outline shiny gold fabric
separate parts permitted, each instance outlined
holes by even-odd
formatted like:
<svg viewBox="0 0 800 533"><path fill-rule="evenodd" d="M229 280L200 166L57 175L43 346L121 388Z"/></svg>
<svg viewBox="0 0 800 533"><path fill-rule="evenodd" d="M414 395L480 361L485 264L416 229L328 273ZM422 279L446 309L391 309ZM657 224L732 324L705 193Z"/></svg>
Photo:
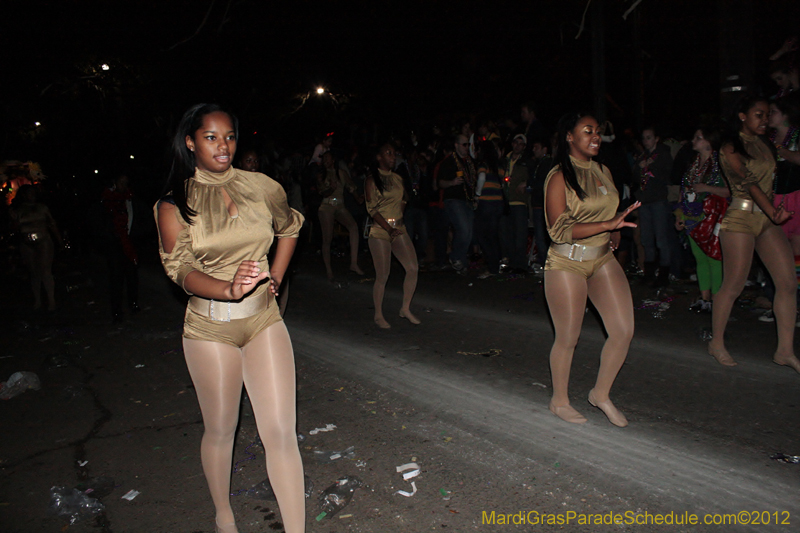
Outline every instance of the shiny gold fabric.
<svg viewBox="0 0 800 533"><path fill-rule="evenodd" d="M221 280L230 281L243 260L259 261L262 270L269 270L267 254L275 237L297 237L303 222L303 216L288 206L285 193L281 185L263 174L248 172L231 167L225 173L215 174L197 169L195 175L187 184L187 204L197 213L191 226L181 220L184 226L171 253L165 253L160 242L159 247L162 263L169 277L182 287L186 275L194 269ZM222 192L223 187L238 211L238 215L232 217L228 212Z"/></svg>
<svg viewBox="0 0 800 533"><path fill-rule="evenodd" d="M393 172L386 172L379 170L384 186L384 191L382 194L375 189L371 191L370 199L366 203L367 213L374 218L379 212L387 221L390 219L402 219L404 206L403 204L404 194L404 189L402 177ZM391 241L389 234L382 228L376 224L373 224L370 230L369 237ZM404 232L405 230L404 226L399 226Z"/></svg>
<svg viewBox="0 0 800 533"><path fill-rule="evenodd" d="M172 251L166 254L159 239L159 250L163 266L169 277L182 287L186 276L195 269L219 280L231 281L242 261L249 260L259 261L262 270L269 270L267 255L275 237L297 237L303 222L303 216L288 206L285 193L281 185L263 174L248 172L231 167L225 173L215 174L197 169L195 175L187 183L187 204L197 213L191 225L187 225L176 209L175 214L183 225ZM187 309L184 331L184 338L213 341L242 346L266 327L281 320L275 299L270 297L268 309L250 318L233 320L229 323L215 322ZM230 216L221 191L223 187L239 212L234 216ZM244 298L262 297L269 285L263 281L260 286ZM155 208L157 221L158 203Z"/></svg>
<svg viewBox="0 0 800 533"><path fill-rule="evenodd" d="M573 239L572 230L575 224L607 221L614 217L619 203L619 197L612 178L607 169L594 161L581 161L569 156L575 169L578 183L588 196L581 201L570 187L566 185L566 209L556 220L551 222L547 216L547 209L545 209L545 216L550 237L555 243L580 244L588 246L600 246L609 242L609 233L605 232L582 239ZM560 166L555 166L549 173L545 182L545 207L547 203L547 192L550 179L554 174L560 170ZM601 187L605 188L606 195L602 192Z"/></svg>
<svg viewBox="0 0 800 533"><path fill-rule="evenodd" d="M767 197L772 199L773 193L773 181L776 162L770 149L763 140L756 136L747 135L740 132L740 137L747 153L752 159L742 158L744 177L740 176L733 171L730 163L724 151L720 151L720 165L729 182L732 198L753 199L747 189L755 183Z"/></svg>

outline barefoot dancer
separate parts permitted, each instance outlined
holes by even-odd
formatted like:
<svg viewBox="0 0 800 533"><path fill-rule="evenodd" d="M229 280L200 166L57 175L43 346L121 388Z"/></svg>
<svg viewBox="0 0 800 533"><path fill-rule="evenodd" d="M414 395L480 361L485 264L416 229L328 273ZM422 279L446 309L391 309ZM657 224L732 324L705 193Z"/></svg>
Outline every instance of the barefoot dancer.
<svg viewBox="0 0 800 533"><path fill-rule="evenodd" d="M557 416L570 423L583 423L587 420L570 405L568 394L570 367L584 317L587 295L601 315L608 336L601 353L600 368L595 386L589 393L588 402L602 410L612 424L623 427L628 423L624 415L609 400L610 389L627 355L634 328L632 299L628 282L612 251L619 241L619 228L636 226L625 221L625 217L640 206L639 201L617 215L619 197L608 169L592 160L598 154L601 142L597 122L592 116L573 113L562 117L558 126L558 163L548 175L545 185L545 210L548 230L553 242L549 248L545 268L545 293L555 328L555 340L550 353L553 393L549 408Z"/></svg>
<svg viewBox="0 0 800 533"><path fill-rule="evenodd" d="M399 316L406 319L413 324L421 323L410 311L410 304L416 288L418 273L418 265L415 249L403 226L404 188L402 178L393 172L396 157L394 147L388 143L379 149L377 156L378 170L368 177L366 183L366 200L367 210L373 220L368 242L376 272L376 278L373 289L373 298L375 310L374 319L379 328L387 329L391 327L384 317L382 310L382 305L385 287L390 272L392 252L397 258L406 271L403 287L403 298Z"/></svg>
<svg viewBox="0 0 800 533"><path fill-rule="evenodd" d="M745 96L739 104L735 118L739 126L739 134L721 148L720 164L729 181L733 200L721 223L720 240L723 258L723 283L715 298L712 314L713 337L707 350L722 365L733 366L737 364L725 348L724 334L733 304L744 288L751 265L754 250L758 254L773 280L776 291L773 306L778 335L778 347L772 359L776 364L790 366L800 373L800 363L794 354L793 344L796 315L796 299L797 283L792 249L785 234L779 226L790 218L793 213L772 204L773 178L776 162L772 150L762 137L766 132L770 103L761 97Z"/></svg>

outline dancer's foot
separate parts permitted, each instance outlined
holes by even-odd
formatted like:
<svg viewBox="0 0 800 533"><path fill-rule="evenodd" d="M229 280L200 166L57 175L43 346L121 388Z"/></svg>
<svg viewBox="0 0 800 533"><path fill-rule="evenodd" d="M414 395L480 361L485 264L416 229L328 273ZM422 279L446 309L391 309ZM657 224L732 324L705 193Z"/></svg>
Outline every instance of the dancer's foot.
<svg viewBox="0 0 800 533"><path fill-rule="evenodd" d="M391 325L382 317L375 317L374 321L379 328L384 329L390 329Z"/></svg>
<svg viewBox="0 0 800 533"><path fill-rule="evenodd" d="M610 400L602 401L597 400L594 394L594 390L593 389L589 392L588 401L591 405L600 409L607 417L611 423L619 427L626 427L628 424L626 417L616 408Z"/></svg>
<svg viewBox="0 0 800 533"><path fill-rule="evenodd" d="M407 319L411 324L417 325L421 324L421 321L414 316L410 311L411 310L402 310L402 308L399 312L399 317Z"/></svg>
<svg viewBox="0 0 800 533"><path fill-rule="evenodd" d="M708 353L714 357L721 365L726 366L732 367L738 365L735 361L730 355L726 349L713 347L710 343L708 346Z"/></svg>
<svg viewBox="0 0 800 533"><path fill-rule="evenodd" d="M230 522L222 525L215 521L215 529L216 533L238 533L238 530L234 522Z"/></svg>
<svg viewBox="0 0 800 533"><path fill-rule="evenodd" d="M774 363L779 365L791 367L792 368L800 374L800 361L794 354L784 355L780 355L776 353L773 359Z"/></svg>
<svg viewBox="0 0 800 533"><path fill-rule="evenodd" d="M582 424L588 421L587 419L572 407L568 404L563 406L555 406L551 400L549 407L551 412L563 420L570 423L577 424Z"/></svg>
<svg viewBox="0 0 800 533"><path fill-rule="evenodd" d="M357 266L359 265L351 265L350 267L350 271L355 273L360 276L364 276L365 274L366 273Z"/></svg>

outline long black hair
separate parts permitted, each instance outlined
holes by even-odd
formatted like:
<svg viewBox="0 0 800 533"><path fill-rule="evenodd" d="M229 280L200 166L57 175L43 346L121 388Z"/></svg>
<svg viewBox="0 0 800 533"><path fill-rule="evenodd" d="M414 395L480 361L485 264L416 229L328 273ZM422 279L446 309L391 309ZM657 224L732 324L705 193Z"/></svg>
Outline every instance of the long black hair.
<svg viewBox="0 0 800 533"><path fill-rule="evenodd" d="M479 143L479 150L480 164L484 166L494 174L498 174L499 160L497 147L493 141L486 140Z"/></svg>
<svg viewBox="0 0 800 533"><path fill-rule="evenodd" d="M729 118L729 126L725 134L723 144L731 144L735 153L739 153L744 159L753 159L746 151L744 145L739 134L742 128L743 121L739 116L740 113L745 115L757 104L762 102L769 104L769 100L764 97L752 93L743 95L737 104L733 112Z"/></svg>
<svg viewBox="0 0 800 533"><path fill-rule="evenodd" d="M575 193L580 200L585 199L587 195L578 182L575 169L570 159L570 150L567 135L573 132L578 122L583 118L589 116L593 117L593 114L584 112L572 112L562 116L558 122L557 129L556 150L555 159L564 177L565 182Z"/></svg>
<svg viewBox="0 0 800 533"><path fill-rule="evenodd" d="M234 115L215 104L203 104L195 105L185 112L174 134L171 148L172 154L172 162L164 192L164 196L171 193L172 199L184 220L189 224L193 223L192 219L197 213L188 206L186 194L186 181L194 175L196 165L195 154L186 145L186 136L194 138L195 132L201 128L205 116L215 112L223 112L230 117L234 130L235 135L238 139L238 120Z"/></svg>
<svg viewBox="0 0 800 533"><path fill-rule="evenodd" d="M385 192L385 185L379 171L379 165L377 162L377 158L381 153L382 149L387 146L388 146L394 149L394 145L390 142L386 142L380 144L374 154L373 161L375 162L374 166L370 167L374 183L376 188L381 195ZM394 171L391 168L390 171Z"/></svg>

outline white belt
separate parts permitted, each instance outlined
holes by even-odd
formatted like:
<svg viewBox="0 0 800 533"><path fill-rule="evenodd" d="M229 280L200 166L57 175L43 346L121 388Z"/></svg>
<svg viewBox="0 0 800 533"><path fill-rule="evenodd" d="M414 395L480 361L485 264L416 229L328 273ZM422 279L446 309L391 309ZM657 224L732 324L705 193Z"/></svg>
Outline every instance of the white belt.
<svg viewBox="0 0 800 533"><path fill-rule="evenodd" d="M395 228L399 227L403 225L403 218L385 218L386 222L393 228Z"/></svg>
<svg viewBox="0 0 800 533"><path fill-rule="evenodd" d="M219 301L193 296L190 298L188 306L192 311L202 316L215 321L229 322L232 320L247 318L256 315L264 310L268 307L271 294L269 290L266 290L260 294L246 297L240 301Z"/></svg>
<svg viewBox="0 0 800 533"><path fill-rule="evenodd" d="M604 256L609 251L609 243L599 246L588 246L577 244L551 244L550 247L554 252L571 260L580 262L594 260Z"/></svg>
<svg viewBox="0 0 800 533"><path fill-rule="evenodd" d="M737 198L733 198L728 208L729 209L737 210L741 210L752 213L756 212L758 213L763 211L753 200L747 199Z"/></svg>

